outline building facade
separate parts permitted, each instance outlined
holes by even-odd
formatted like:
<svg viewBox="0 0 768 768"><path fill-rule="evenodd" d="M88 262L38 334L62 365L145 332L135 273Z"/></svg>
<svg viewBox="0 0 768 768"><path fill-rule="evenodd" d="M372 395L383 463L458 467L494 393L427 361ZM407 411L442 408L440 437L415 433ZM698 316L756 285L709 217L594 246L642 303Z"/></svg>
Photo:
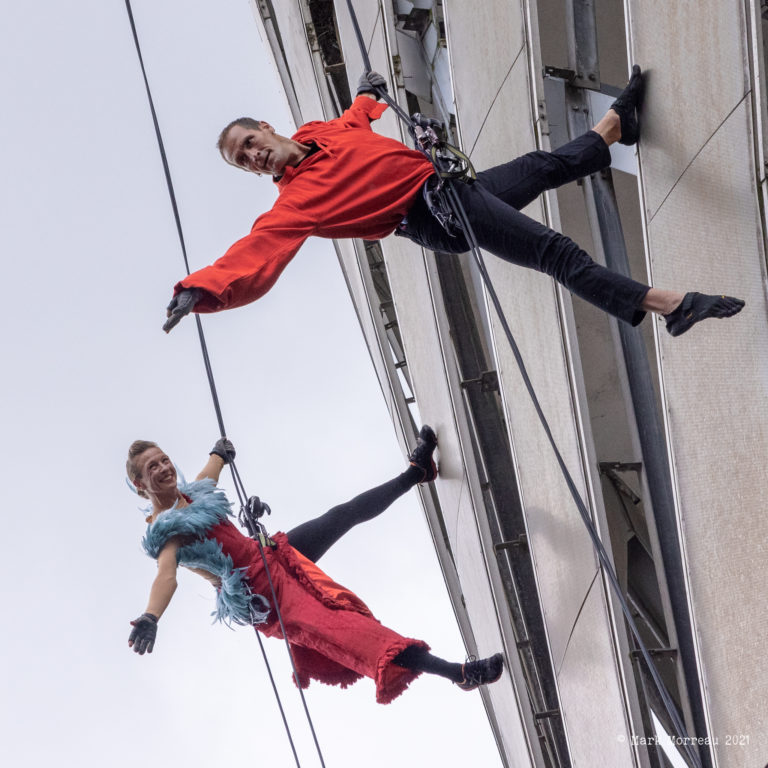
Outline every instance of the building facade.
<svg viewBox="0 0 768 768"><path fill-rule="evenodd" d="M748 302L742 315L726 323L708 322L675 340L650 316L637 330L623 326L565 291L547 277L488 256L486 264L559 448L610 557L633 619L694 746L682 744L656 689L574 504L472 259L423 251L402 238L334 243L396 431L405 451L423 420L438 430L441 474L437 484L421 489L423 505L468 652L484 656L504 646L511 674L481 693L506 766L763 766L768 759L768 672L762 661L768 581L764 566L768 535L762 489L768 478L768 313L765 234L766 103L763 7L757 0L686 0L673 4L649 0L355 0L354 6L373 67L389 79L389 90L405 110L438 117L480 170L536 149L553 148L595 124L625 83L632 62L646 70L647 90L640 147L616 151L612 170L544 195L524 212L569 235L600 261L652 285L739 296ZM345 0L252 0L256 19L270 44L295 122L334 118L348 106L363 64ZM389 109L375 130L408 142L406 133Z"/></svg>

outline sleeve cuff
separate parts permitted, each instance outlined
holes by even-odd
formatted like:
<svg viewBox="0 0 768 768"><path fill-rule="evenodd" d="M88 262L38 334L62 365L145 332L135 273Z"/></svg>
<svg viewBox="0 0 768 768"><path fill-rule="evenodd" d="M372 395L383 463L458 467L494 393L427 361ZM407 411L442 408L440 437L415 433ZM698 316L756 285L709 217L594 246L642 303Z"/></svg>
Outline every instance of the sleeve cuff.
<svg viewBox="0 0 768 768"><path fill-rule="evenodd" d="M354 107L366 113L371 120L379 119L384 112L388 107L387 103L380 102L363 95L358 95L353 103Z"/></svg>
<svg viewBox="0 0 768 768"><path fill-rule="evenodd" d="M200 297L194 307L193 312L198 313L210 313L218 311L222 308L223 302L208 290L196 284L189 277L175 284L173 291L174 297L184 289L197 288L202 292Z"/></svg>

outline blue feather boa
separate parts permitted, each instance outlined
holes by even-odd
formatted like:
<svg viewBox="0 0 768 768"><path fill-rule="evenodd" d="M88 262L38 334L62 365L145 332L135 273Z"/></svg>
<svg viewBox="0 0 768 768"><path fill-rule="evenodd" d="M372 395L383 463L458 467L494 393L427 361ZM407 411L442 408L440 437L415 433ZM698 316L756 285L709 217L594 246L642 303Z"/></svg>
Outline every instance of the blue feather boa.
<svg viewBox="0 0 768 768"><path fill-rule="evenodd" d="M193 536L195 541L180 547L177 553L178 565L205 570L219 579L216 609L212 614L215 620L228 624L249 625L263 623L268 617L270 608L269 603L263 596L252 592L245 578L246 568L234 568L232 557L224 554L220 543L212 538L207 538L208 531L231 515L230 505L225 495L210 478L186 484L180 484L179 489L193 500L189 506L179 509L175 506L161 513L154 522L149 524L141 545L147 554L155 560L169 539L174 536Z"/></svg>

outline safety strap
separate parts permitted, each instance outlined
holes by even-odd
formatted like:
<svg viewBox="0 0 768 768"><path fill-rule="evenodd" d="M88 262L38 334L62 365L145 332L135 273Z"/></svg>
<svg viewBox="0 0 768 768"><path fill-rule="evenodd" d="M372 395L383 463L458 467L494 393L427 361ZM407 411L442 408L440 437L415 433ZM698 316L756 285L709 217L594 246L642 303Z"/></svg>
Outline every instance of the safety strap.
<svg viewBox="0 0 768 768"><path fill-rule="evenodd" d="M689 759L696 768L702 768L702 761L693 746L693 739L689 737L673 699L654 664L623 593L609 556L601 540L584 501L581 496L560 452L531 381L519 349L489 275L474 232L466 212L454 186L455 180L447 177L443 187L448 205L462 229L491 301L517 364L524 383L549 442L567 486L589 535L604 572L614 592L660 698ZM367 73L371 71L370 61L351 0L346 1ZM406 124L411 135L417 133L414 123L398 105L393 110ZM439 154L425 152L432 162L438 175L445 169L441 167ZM376 94L390 106L396 104L384 88L376 88ZM424 150L417 142L417 148Z"/></svg>
<svg viewBox="0 0 768 768"><path fill-rule="evenodd" d="M470 183L477 178L474 168L468 156L460 150L446 142L444 135L444 126L439 120L425 116L420 113L415 113L410 117L411 131L416 147L429 156L435 168L437 176L441 179L453 179L460 180Z"/></svg>
<svg viewBox="0 0 768 768"><path fill-rule="evenodd" d="M298 683L299 678L277 597L265 551L265 547L276 547L275 542L266 535L266 530L257 518L271 510L256 497L248 497L234 460L229 462L234 485L240 502L241 519L248 520L247 528L257 542L272 596L272 605L278 619L291 665L294 678ZM190 270L179 212L165 149L141 51L130 0L125 0L126 7L152 117L170 199L187 274ZM202 354L221 436L226 438L226 433L213 373L200 317L197 313L195 317ZM297 768L301 766L290 729L260 635L257 630L256 635ZM297 686L321 766L325 768L323 756L302 688Z"/></svg>

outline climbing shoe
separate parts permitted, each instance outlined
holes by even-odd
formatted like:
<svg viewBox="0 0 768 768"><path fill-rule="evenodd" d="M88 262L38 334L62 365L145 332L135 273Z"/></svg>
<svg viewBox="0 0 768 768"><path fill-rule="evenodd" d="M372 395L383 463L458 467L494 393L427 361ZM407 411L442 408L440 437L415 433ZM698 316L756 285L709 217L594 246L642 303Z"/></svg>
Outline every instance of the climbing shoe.
<svg viewBox="0 0 768 768"><path fill-rule="evenodd" d="M610 107L619 115L621 126L621 136L619 143L626 145L632 145L638 142L640 132L639 117L638 113L642 106L644 87L643 77L639 65L633 65L632 74L628 84L624 90Z"/></svg>
<svg viewBox="0 0 768 768"><path fill-rule="evenodd" d="M684 297L679 306L665 317L667 331L674 337L681 335L687 331L696 323L707 318L725 318L737 314L745 305L744 301L737 298L721 295L708 295L695 292L689 292Z"/></svg>
<svg viewBox="0 0 768 768"><path fill-rule="evenodd" d="M500 652L490 657L478 660L471 659L462 665L463 680L455 684L462 690L470 691L482 685L490 684L496 682L501 677L504 666L503 656Z"/></svg>
<svg viewBox="0 0 768 768"><path fill-rule="evenodd" d="M419 482L420 483L432 482L437 476L438 470L433 458L433 453L437 445L437 439L434 431L429 425L423 425L420 431L416 446L412 453L408 457L411 465L423 471L423 475Z"/></svg>

